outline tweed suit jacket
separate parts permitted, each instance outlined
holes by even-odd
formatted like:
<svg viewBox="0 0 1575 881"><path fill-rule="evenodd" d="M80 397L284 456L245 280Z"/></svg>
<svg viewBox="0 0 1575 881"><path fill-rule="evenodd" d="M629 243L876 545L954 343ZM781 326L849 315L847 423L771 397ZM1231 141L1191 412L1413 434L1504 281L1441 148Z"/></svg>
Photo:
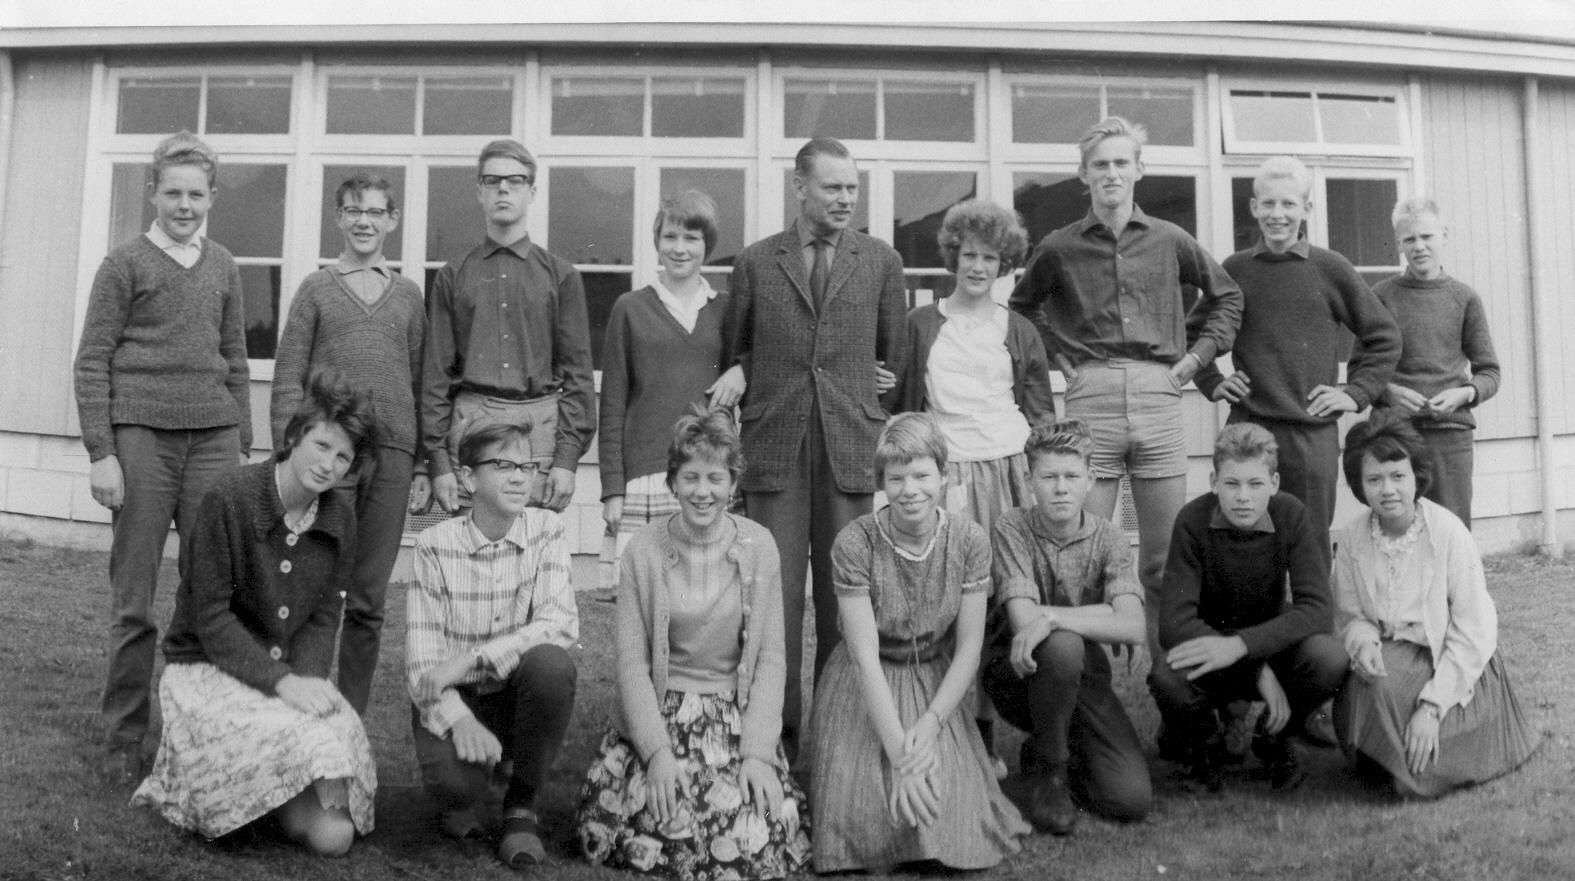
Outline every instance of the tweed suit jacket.
<svg viewBox="0 0 1575 881"><path fill-rule="evenodd" d="M876 440L889 415L875 391L875 361L880 360L899 377L904 370L906 297L900 256L889 245L850 229L842 233L829 274L825 304L817 314L795 226L748 246L735 261L724 333L725 363L741 363L749 386L742 401L741 435L747 462L741 488L747 492L780 491L796 476L794 468L812 407L818 406L836 486L844 493L872 493L876 490L873 462Z"/></svg>

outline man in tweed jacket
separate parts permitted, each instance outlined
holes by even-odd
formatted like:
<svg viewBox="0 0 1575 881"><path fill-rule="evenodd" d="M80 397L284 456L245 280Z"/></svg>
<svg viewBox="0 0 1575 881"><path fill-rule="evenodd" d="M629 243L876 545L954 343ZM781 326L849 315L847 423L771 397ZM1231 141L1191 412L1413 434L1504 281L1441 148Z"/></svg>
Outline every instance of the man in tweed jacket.
<svg viewBox="0 0 1575 881"><path fill-rule="evenodd" d="M742 400L742 438L747 462L742 484L749 515L771 530L782 559L787 679L784 707L784 741L795 754L803 707L801 688L806 555L810 558L817 636L814 671L817 675L839 637L829 555L836 535L848 522L870 511L876 486L873 468L874 445L888 415L880 399L903 369L906 301L901 258L890 246L848 227L858 201L858 172L846 147L832 138L815 138L797 153L792 183L802 210L790 228L745 248L734 265L729 315L724 330L727 362L742 363L748 388Z"/></svg>

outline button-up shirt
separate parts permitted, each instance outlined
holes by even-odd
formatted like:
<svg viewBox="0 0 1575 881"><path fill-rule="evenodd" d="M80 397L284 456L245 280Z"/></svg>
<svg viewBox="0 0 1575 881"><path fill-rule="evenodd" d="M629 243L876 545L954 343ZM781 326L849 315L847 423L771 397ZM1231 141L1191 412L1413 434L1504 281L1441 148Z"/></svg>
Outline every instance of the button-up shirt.
<svg viewBox="0 0 1575 881"><path fill-rule="evenodd" d="M392 275L384 260L380 258L370 266L354 265L341 258L335 265L334 270L346 288L352 292L364 303L371 304L376 302L389 287Z"/></svg>
<svg viewBox="0 0 1575 881"><path fill-rule="evenodd" d="M1242 316L1243 298L1239 287L1193 238L1175 224L1148 216L1135 205L1131 218L1118 236L1091 211L1080 221L1053 232L1042 241L1010 298L1010 307L1030 318L1041 331L1050 358L1065 357L1075 366L1090 360L1131 359L1174 364L1190 351L1203 366L1231 349ZM1189 315L1183 294L1184 285L1199 289L1199 300Z"/></svg>
<svg viewBox="0 0 1575 881"><path fill-rule="evenodd" d="M451 423L453 397L460 390L521 401L558 393L558 422L552 466L573 470L595 431L595 404L590 341L584 289L580 274L566 261L523 239L505 246L489 239L439 271L427 296L428 331L422 382L422 428L434 475L451 473L446 439Z"/></svg>
<svg viewBox="0 0 1575 881"><path fill-rule="evenodd" d="M155 220L145 235L155 245L168 254L182 266L189 269L197 263L201 256L202 246L202 236L194 234L186 243L177 241L167 234L163 228Z"/></svg>
<svg viewBox="0 0 1575 881"><path fill-rule="evenodd" d="M1033 507L1009 510L998 519L994 532L992 573L998 603L1021 597L1037 604L1067 607L1112 603L1117 596L1130 595L1141 601L1145 598L1135 571L1133 555L1125 536L1110 521L1085 511L1077 529L1069 538L1056 539L1043 513Z"/></svg>
<svg viewBox="0 0 1575 881"><path fill-rule="evenodd" d="M468 671L457 684L486 689L500 687L530 648L545 643L571 648L578 638L578 613L569 577L569 557L561 520L554 512L527 507L498 541L488 541L469 516L449 520L420 533L415 546L415 583L407 594L406 666L409 690L426 729L440 738L459 720L472 714L454 687L446 688L434 701L420 696L417 685L424 673L455 656L472 652L484 662Z"/></svg>

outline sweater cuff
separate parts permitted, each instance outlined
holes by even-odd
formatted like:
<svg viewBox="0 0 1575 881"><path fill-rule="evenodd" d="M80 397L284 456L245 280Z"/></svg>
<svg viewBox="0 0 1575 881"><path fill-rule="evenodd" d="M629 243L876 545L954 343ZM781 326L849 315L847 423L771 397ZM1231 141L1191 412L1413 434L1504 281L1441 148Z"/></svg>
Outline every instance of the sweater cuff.
<svg viewBox="0 0 1575 881"><path fill-rule="evenodd" d="M1353 384L1348 384L1344 386L1344 390L1357 406L1357 413L1367 408L1372 402L1371 396L1363 389Z"/></svg>

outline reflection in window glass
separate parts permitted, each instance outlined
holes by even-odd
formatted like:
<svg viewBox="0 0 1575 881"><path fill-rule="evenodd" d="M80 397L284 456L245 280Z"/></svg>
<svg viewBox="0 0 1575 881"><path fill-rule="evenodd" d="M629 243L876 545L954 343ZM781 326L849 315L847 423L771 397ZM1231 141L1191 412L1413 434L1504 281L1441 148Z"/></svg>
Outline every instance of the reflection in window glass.
<svg viewBox="0 0 1575 881"><path fill-rule="evenodd" d="M1254 177L1232 177L1232 222L1234 251L1240 251L1254 247L1261 239L1260 228L1252 215L1250 201L1254 195L1253 185Z"/></svg>
<svg viewBox="0 0 1575 881"><path fill-rule="evenodd" d="M1277 142L1312 143L1317 141L1313 100L1310 93L1300 92L1232 91L1230 97L1235 134L1238 139L1251 142Z"/></svg>
<svg viewBox="0 0 1575 881"><path fill-rule="evenodd" d="M428 172L427 211L424 221L426 230L426 260L445 263L458 258L480 242L485 234L483 218L477 196L476 169L474 165L447 167L431 167Z"/></svg>
<svg viewBox="0 0 1575 881"><path fill-rule="evenodd" d="M1148 215L1174 223L1193 236L1197 236L1197 199L1195 178L1188 176L1149 175L1138 181L1135 187L1134 196L1136 202Z"/></svg>
<svg viewBox="0 0 1575 881"><path fill-rule="evenodd" d="M634 169L629 167L552 167L549 171L550 202L548 222L551 251L573 263L585 265L630 265L633 261L633 245L631 227L634 209Z"/></svg>
<svg viewBox="0 0 1575 881"><path fill-rule="evenodd" d="M1345 256L1356 267L1397 266L1400 261L1389 220L1397 199L1397 181L1390 179L1331 179L1326 180L1325 197L1329 231L1329 248Z"/></svg>
<svg viewBox="0 0 1575 881"><path fill-rule="evenodd" d="M867 235L870 231L868 202L870 198L868 173L861 170L858 174L859 200L854 210L854 215L849 227ZM784 229L793 223L800 213L800 204L793 183L793 168L784 169L784 192L785 196L784 215Z"/></svg>
<svg viewBox="0 0 1575 881"><path fill-rule="evenodd" d="M716 246L707 259L707 265L730 266L744 245L745 195L745 173L743 169L663 168L660 173L660 193L664 198L686 189L700 190L710 196L717 206L718 237Z"/></svg>
<svg viewBox="0 0 1575 881"><path fill-rule="evenodd" d="M492 135L505 135L513 130L513 91L511 78L503 77L474 77L470 78L427 78L424 83L422 131L428 135L459 134Z"/></svg>
<svg viewBox="0 0 1575 881"><path fill-rule="evenodd" d="M608 320L612 306L618 297L632 289L632 275L627 272L607 272L591 270L581 272L585 292L594 368L600 370L603 365L603 348Z"/></svg>
<svg viewBox="0 0 1575 881"><path fill-rule="evenodd" d="M367 77L336 76L329 79L327 99L327 134L413 134L415 130L415 111L416 79L412 77L371 76Z"/></svg>
<svg viewBox="0 0 1575 881"><path fill-rule="evenodd" d="M810 138L822 135L848 140L872 140L876 138L876 83L872 80L790 80L786 80L784 92L784 136L788 138Z"/></svg>
<svg viewBox="0 0 1575 881"><path fill-rule="evenodd" d="M209 235L229 249L235 257L282 258L282 248L287 169L284 165L252 165L224 164L220 170L221 198L216 200L207 220Z"/></svg>
<svg viewBox="0 0 1575 881"><path fill-rule="evenodd" d="M644 135L644 79L634 78L554 77L552 81L552 131L553 135L610 136L638 137Z"/></svg>
<svg viewBox="0 0 1575 881"><path fill-rule="evenodd" d="M918 140L960 142L974 141L974 86L970 83L929 83L887 79L883 85L885 125L884 138L888 140L907 141Z"/></svg>
<svg viewBox="0 0 1575 881"><path fill-rule="evenodd" d="M165 134L186 130L194 132L198 130L198 114L201 86L200 77L180 78L129 78L121 80L118 95L117 132L128 134L150 133Z"/></svg>
<svg viewBox="0 0 1575 881"><path fill-rule="evenodd" d="M894 220L891 242L903 259L905 268L944 268L944 263L937 240L937 235L946 211L953 205L976 194L976 175L972 172L895 172L893 176L893 200Z"/></svg>
<svg viewBox="0 0 1575 881"><path fill-rule="evenodd" d="M1147 126L1149 145L1193 146L1194 142L1193 92L1188 88L1113 87L1107 89L1108 114L1121 116Z"/></svg>
<svg viewBox="0 0 1575 881"><path fill-rule="evenodd" d="M334 195L341 183L357 172L364 172L375 178L382 177L393 185L392 199L396 208L404 204L405 182L405 168L393 166L325 166L323 173L323 188L320 213L320 239L319 258L333 260L344 251L345 242L338 225L337 203ZM402 254L400 230L396 228L384 241L384 254L388 260L398 262Z"/></svg>
<svg viewBox="0 0 1575 881"><path fill-rule="evenodd" d="M289 132L292 82L289 77L211 77L208 82L207 107L205 129L206 133L269 134L283 134Z"/></svg>
<svg viewBox="0 0 1575 881"><path fill-rule="evenodd" d="M745 100L743 79L686 78L655 78L652 83L652 135L656 137L688 137L739 138L744 136Z"/></svg>
<svg viewBox="0 0 1575 881"><path fill-rule="evenodd" d="M1386 97L1320 94L1318 98L1318 108L1325 142L1353 144L1385 144L1398 145L1400 141L1399 117L1397 103L1393 98Z"/></svg>
<svg viewBox="0 0 1575 881"><path fill-rule="evenodd" d="M280 316L281 268L277 265L239 265L245 304L245 337L249 359L269 360L275 357L279 332Z"/></svg>
<svg viewBox="0 0 1575 881"><path fill-rule="evenodd" d="M1016 84L1011 88L1013 141L1017 143L1050 143L1075 144L1086 128L1100 119L1100 100L1097 86L1042 84Z"/></svg>
<svg viewBox="0 0 1575 881"><path fill-rule="evenodd" d="M1085 186L1073 174L1061 172L1015 172L1013 176L1014 208L1022 218L1028 232L1031 248L1052 231L1082 218L1089 209L1089 201Z"/></svg>
<svg viewBox="0 0 1575 881"><path fill-rule="evenodd" d="M155 212L147 197L149 163L116 163L112 170L111 193L111 216L108 240L112 249L149 229L154 220Z"/></svg>

